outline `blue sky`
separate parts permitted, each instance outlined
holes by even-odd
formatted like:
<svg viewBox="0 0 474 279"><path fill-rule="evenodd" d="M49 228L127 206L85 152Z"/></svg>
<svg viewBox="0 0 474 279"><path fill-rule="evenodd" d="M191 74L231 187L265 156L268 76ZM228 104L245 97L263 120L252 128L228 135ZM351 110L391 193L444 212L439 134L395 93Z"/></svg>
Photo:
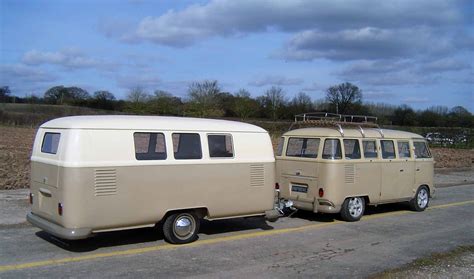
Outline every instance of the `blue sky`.
<svg viewBox="0 0 474 279"><path fill-rule="evenodd" d="M323 98L327 87L348 80L363 89L364 101L397 104L406 103L417 109L438 105L452 107L460 104L474 112L474 77L473 73L474 49L474 14L473 1L415 0L387 1L364 0L358 1L323 0L265 1L250 0L182 1L71 1L12 1L0 0L1 41L0 50L0 86L9 85L15 95L22 96L34 94L39 96L54 85L79 86L91 92L98 90L109 90L119 98L124 98L130 89L139 86L150 92L160 89L185 98L188 85L192 82L207 79L217 79L225 92L235 92L241 88L247 89L256 97L272 86L281 86L289 99L302 90L315 100Z"/></svg>

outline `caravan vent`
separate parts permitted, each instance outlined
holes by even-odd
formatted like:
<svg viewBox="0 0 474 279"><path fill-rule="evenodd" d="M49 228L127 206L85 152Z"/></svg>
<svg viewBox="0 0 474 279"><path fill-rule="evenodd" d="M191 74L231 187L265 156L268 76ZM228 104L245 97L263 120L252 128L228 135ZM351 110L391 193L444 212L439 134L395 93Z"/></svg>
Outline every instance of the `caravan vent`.
<svg viewBox="0 0 474 279"><path fill-rule="evenodd" d="M264 165L262 164L257 164L253 165L250 165L250 185L256 187L263 187L264 185Z"/></svg>
<svg viewBox="0 0 474 279"><path fill-rule="evenodd" d="M117 191L116 178L116 169L95 169L94 183L95 191L95 196L100 196L115 195Z"/></svg>
<svg viewBox="0 0 474 279"><path fill-rule="evenodd" d="M348 184L354 184L355 182L355 169L354 164L347 164L344 166L345 170L345 183Z"/></svg>

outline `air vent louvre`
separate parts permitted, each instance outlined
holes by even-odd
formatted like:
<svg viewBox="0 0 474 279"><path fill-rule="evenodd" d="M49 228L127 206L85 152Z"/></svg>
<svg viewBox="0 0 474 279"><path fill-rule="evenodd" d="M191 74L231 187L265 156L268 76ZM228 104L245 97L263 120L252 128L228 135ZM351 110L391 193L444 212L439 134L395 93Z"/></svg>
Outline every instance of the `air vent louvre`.
<svg viewBox="0 0 474 279"><path fill-rule="evenodd" d="M115 195L117 191L116 178L116 169L95 169L94 183L95 191L95 196L102 196Z"/></svg>
<svg viewBox="0 0 474 279"><path fill-rule="evenodd" d="M348 184L354 184L355 182L355 166L352 164L347 164L344 166L345 172L345 183Z"/></svg>
<svg viewBox="0 0 474 279"><path fill-rule="evenodd" d="M250 185L254 187L263 187L265 182L264 175L264 165L262 164L256 164L254 165L250 165Z"/></svg>

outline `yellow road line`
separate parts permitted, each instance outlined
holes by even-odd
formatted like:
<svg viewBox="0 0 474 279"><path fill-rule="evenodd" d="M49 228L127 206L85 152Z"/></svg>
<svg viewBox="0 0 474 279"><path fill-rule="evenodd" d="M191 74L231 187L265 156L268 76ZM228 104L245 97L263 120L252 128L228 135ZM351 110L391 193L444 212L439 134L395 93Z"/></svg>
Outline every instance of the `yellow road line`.
<svg viewBox="0 0 474 279"><path fill-rule="evenodd" d="M183 245L177 245L165 244L154 246L102 253L98 253L81 256L46 260L20 264L0 266L0 272L46 266L58 264L62 264L82 261L112 257L130 255L134 255L157 251L175 249L189 247L194 247L230 241L246 239L264 236L274 235L301 231L309 229L321 228L335 225L346 222L336 220L330 223L322 223L307 225L299 227L278 229L240 234L203 240ZM413 211L402 211L390 212L365 216L363 217L362 221L376 219L386 217L409 214ZM469 204L473 204L474 200L468 200L470 201L458 202L434 206L430 206L427 210L439 209Z"/></svg>

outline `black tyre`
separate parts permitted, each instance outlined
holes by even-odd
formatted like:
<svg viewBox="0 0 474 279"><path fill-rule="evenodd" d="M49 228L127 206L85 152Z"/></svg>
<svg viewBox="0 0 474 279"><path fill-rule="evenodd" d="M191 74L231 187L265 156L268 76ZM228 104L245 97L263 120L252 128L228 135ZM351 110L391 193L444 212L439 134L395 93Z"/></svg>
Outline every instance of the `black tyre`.
<svg viewBox="0 0 474 279"><path fill-rule="evenodd" d="M173 244L182 244L194 242L198 238L198 234L200 226L200 220L194 212L178 212L169 215L163 224L163 233L166 241Z"/></svg>
<svg viewBox="0 0 474 279"><path fill-rule="evenodd" d="M429 203L429 191L427 187L426 186L422 186L420 187L419 187L414 198L409 202L410 206L410 208L414 211L419 211L417 212L423 211L428 207Z"/></svg>
<svg viewBox="0 0 474 279"><path fill-rule="evenodd" d="M347 198L342 205L340 214L342 219L349 222L359 221L363 215L365 210L365 202L364 198L360 197L350 197L352 198Z"/></svg>

